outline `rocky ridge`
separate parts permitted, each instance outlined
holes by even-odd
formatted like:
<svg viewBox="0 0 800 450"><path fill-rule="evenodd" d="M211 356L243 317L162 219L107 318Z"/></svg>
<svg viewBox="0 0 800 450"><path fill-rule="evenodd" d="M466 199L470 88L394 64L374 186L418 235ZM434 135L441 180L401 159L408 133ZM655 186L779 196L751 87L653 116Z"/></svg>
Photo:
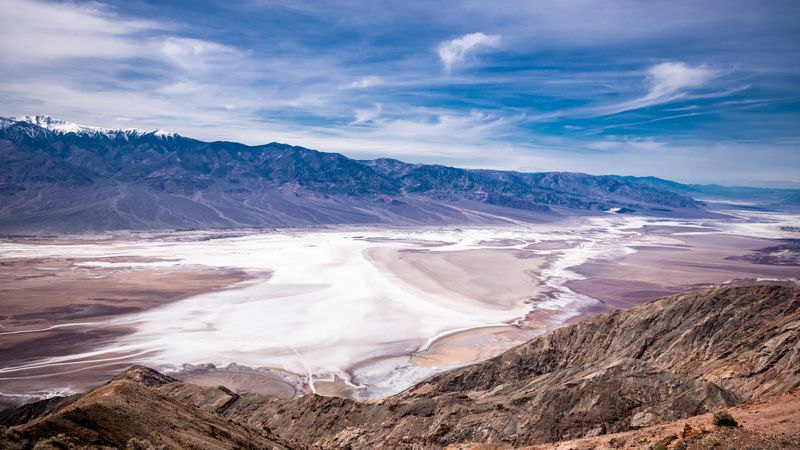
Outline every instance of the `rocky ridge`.
<svg viewBox="0 0 800 450"><path fill-rule="evenodd" d="M462 169L437 165L411 164L389 159L358 161L336 153L328 153L277 143L249 146L233 142L205 142L162 131L112 130L67 123L45 116L0 119L0 225L0 232L87 232L189 228L291 227L337 224L430 224L535 222L555 219L560 212L579 213L621 211L655 215L702 216L711 214L692 198L662 186L625 177L556 172L542 173Z"/></svg>
<svg viewBox="0 0 800 450"><path fill-rule="evenodd" d="M201 423L230 424L230 437L217 448L236 448L236 438L268 439L272 445L323 448L441 448L481 443L499 448L520 447L629 431L791 392L800 388L800 290L792 286L761 285L741 287L721 287L668 297L624 311L596 316L552 331L482 363L439 374L398 395L377 401L363 402L313 395L286 401L220 388L201 387L183 383L142 367L134 367L109 383L61 408L37 407L47 413L15 428L22 436L32 439L63 433L80 437L87 444L116 444L132 437L134 432L154 443L176 445L175 438L153 418L165 414L171 427L190 420L193 439L211 439ZM113 424L122 417L150 424L151 428L116 429ZM74 411L104 411L110 401L120 410L89 415L90 421Z"/></svg>

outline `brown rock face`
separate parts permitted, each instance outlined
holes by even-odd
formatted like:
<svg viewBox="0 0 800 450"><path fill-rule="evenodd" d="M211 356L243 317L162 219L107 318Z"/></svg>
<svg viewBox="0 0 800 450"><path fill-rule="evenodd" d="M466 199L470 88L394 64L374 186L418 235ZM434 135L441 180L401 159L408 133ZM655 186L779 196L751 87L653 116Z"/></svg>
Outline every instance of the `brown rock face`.
<svg viewBox="0 0 800 450"><path fill-rule="evenodd" d="M121 448L139 448L132 444L137 440L158 446L171 448L234 449L286 449L295 447L287 445L267 431L248 427L169 396L157 389L170 383L182 383L148 368L135 366L110 382L84 395L79 399L54 413L16 428L21 440L26 440L31 443L60 435L66 436L65 441L75 444Z"/></svg>
<svg viewBox="0 0 800 450"><path fill-rule="evenodd" d="M633 309L595 317L551 332L485 362L438 375L404 393L377 403L359 403L343 399L309 396L288 402L263 418L264 425L320 447L371 448L377 446L438 447L461 442L485 442L521 445L616 432L695 415L757 396L786 392L800 386L800 290L778 286L754 286L714 289L669 297Z"/></svg>
<svg viewBox="0 0 800 450"><path fill-rule="evenodd" d="M483 443L499 448L528 445L623 432L701 414L739 403L800 388L800 289L763 285L712 289L665 298L632 309L599 316L550 332L483 363L440 374L401 394L374 403L313 395L287 401L251 394L236 394L223 387L211 388L186 384L143 367L134 367L111 382L60 408L54 403L24 410L27 418L50 414L17 428L24 436L33 439L64 433L86 443L122 446L132 438L146 439L159 446L213 448L440 448L458 444Z"/></svg>

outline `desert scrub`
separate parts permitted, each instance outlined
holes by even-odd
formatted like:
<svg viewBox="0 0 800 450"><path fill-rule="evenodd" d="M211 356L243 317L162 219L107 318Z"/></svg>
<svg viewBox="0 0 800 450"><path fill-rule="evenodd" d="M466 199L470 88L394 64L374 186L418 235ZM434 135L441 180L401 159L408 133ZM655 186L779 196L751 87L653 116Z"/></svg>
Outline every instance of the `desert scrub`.
<svg viewBox="0 0 800 450"><path fill-rule="evenodd" d="M702 444L703 448L706 449L714 449L722 445L721 441L717 438L713 436L707 436L707 437L703 439Z"/></svg>
<svg viewBox="0 0 800 450"><path fill-rule="evenodd" d="M24 439L15 431L8 428L4 426L0 426L0 448L4 449L13 450L22 450L27 447L28 441Z"/></svg>
<svg viewBox="0 0 800 450"><path fill-rule="evenodd" d="M738 425L737 421L730 415L730 413L724 410L714 412L713 420L713 424L720 427L737 427Z"/></svg>

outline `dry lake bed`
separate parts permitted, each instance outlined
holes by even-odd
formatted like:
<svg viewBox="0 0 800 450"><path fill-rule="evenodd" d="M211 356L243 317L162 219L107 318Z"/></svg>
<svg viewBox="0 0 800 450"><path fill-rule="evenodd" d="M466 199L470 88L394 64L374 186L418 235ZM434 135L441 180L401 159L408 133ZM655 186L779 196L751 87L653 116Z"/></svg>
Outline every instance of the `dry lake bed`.
<svg viewBox="0 0 800 450"><path fill-rule="evenodd" d="M775 247L800 237L793 225L797 215L752 213L714 220L670 220L610 214L551 223L496 227L360 228L309 230L198 231L47 238L20 237L0 239L0 407L48 396L78 392L108 379L116 372L135 363L145 364L198 384L223 384L236 390L259 392L285 398L309 392L365 398L394 394L435 373L488 358L552 328L589 314L627 307L666 295L716 283L772 282L797 283L800 265ZM780 252L779 259L758 257Z"/></svg>

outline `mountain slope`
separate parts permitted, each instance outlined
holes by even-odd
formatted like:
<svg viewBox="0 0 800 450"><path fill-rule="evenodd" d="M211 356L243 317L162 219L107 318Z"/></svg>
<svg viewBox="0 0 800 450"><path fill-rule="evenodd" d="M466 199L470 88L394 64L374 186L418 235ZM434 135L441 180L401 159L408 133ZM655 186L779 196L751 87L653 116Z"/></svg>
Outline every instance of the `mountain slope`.
<svg viewBox="0 0 800 450"><path fill-rule="evenodd" d="M683 184L654 177L623 177L627 180L634 180L651 186L657 189L663 189L685 195L716 201L728 202L731 207L750 210L775 209L783 210L787 209L796 210L800 205L800 189L782 188L766 188L735 186L727 186L712 184L708 185L696 184Z"/></svg>
<svg viewBox="0 0 800 450"><path fill-rule="evenodd" d="M730 408L726 411L739 423L738 427L715 426L712 413L697 416L684 420L670 422L627 432L527 447L527 450L589 450L609 448L624 450L637 450L656 447L660 444L666 448L690 450L707 450L715 448L760 449L800 449L800 429L798 425L797 412L800 408L800 390L795 390L788 393L750 401ZM504 448L479 444L453 448L447 450L504 450Z"/></svg>
<svg viewBox="0 0 800 450"><path fill-rule="evenodd" d="M742 288L720 288L669 297L628 310L592 318L553 331L483 363L440 374L399 395L377 403L358 403L342 399L308 396L288 404L263 420L266 425L327 449L347 445L366 449L379 444L407 442L422 445L442 446L460 442L490 442L522 445L626 430L702 413L755 397L781 393L800 387L800 290L777 286L759 286Z"/></svg>
<svg viewBox="0 0 800 450"><path fill-rule="evenodd" d="M147 368L133 367L110 382L84 395L79 399L41 420L33 421L17 429L23 438L33 442L61 435L65 436L63 441L87 445L110 446L117 448L130 448L132 439L170 448L235 449L273 449L278 450L303 447L291 444L267 431L259 430L230 421L212 412L208 412L159 392L157 387L177 381Z"/></svg>
<svg viewBox="0 0 800 450"><path fill-rule="evenodd" d="M707 215L692 198L655 185L617 176L596 176L574 173L525 173L463 169L431 165L408 164L393 160L357 161L335 153L327 153L275 143L252 147L232 142L204 142L161 131L111 130L71 124L47 117L0 118L0 222L0 232L63 231L99 231L121 229L162 229L196 227L257 227L373 223L406 224L479 223L550 220L558 213L551 207L587 211L607 211L615 209L653 214Z"/></svg>
<svg viewBox="0 0 800 450"><path fill-rule="evenodd" d="M245 393L237 394L223 388L200 387L176 381L145 368L135 368L117 378L117 382L151 382L150 389L185 406L228 418L244 426L289 438L299 444L322 448L439 448L457 444L489 443L515 447L627 431L800 389L800 289L770 285L742 287L722 287L664 298L632 309L599 316L554 330L485 362L440 374L394 397L368 402L312 395L286 401ZM40 438L63 432L83 436L88 434L79 427L109 429L101 415L96 423L64 422L64 416L83 400L86 407L104 397L96 395L102 388L62 409L36 406L45 416L18 428L26 437ZM115 399L115 403L137 418L142 408L140 402ZM159 425L139 436L157 443L164 442ZM6 424L18 423L20 415L8 414ZM126 397L127 390L109 394Z"/></svg>

